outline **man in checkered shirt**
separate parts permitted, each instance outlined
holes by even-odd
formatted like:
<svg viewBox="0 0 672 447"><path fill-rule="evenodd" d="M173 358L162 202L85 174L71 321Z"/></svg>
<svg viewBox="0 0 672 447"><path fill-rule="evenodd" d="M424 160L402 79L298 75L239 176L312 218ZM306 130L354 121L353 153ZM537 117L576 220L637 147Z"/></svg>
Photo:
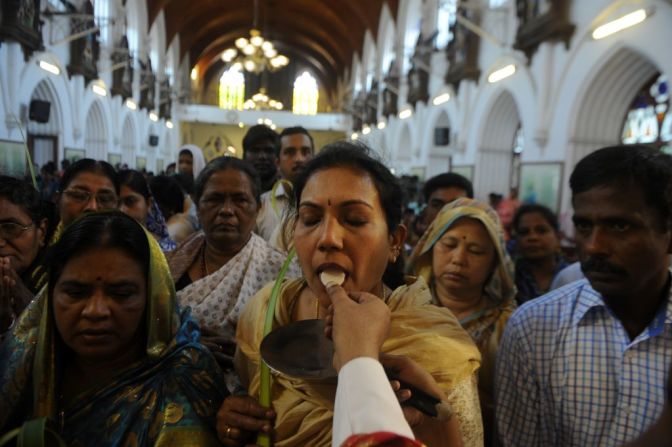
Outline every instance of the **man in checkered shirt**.
<svg viewBox="0 0 672 447"><path fill-rule="evenodd" d="M618 146L599 150L587 156L577 164L570 179L579 258L586 278L565 286L527 303L517 310L509 321L498 354L496 379L497 423L500 438L505 446L616 446L638 437L658 418L664 407L667 375L672 357L672 301L670 297L669 255L672 243L672 157L645 146Z"/></svg>

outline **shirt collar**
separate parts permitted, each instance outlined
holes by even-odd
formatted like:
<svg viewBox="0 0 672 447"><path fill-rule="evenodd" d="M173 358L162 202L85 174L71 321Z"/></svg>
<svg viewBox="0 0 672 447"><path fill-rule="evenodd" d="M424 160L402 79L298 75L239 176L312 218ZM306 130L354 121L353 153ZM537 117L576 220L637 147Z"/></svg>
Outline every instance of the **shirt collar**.
<svg viewBox="0 0 672 447"><path fill-rule="evenodd" d="M574 314L572 322L574 326L578 325L581 321L592 309L603 308L608 309L600 293L594 290L587 279L581 279L582 285L579 290L576 305L576 310ZM656 330L656 326L661 326L661 319L663 324L672 324L672 285L668 291L668 298L663 311L662 307L650 325L648 330ZM672 275L672 270L669 270L668 275Z"/></svg>

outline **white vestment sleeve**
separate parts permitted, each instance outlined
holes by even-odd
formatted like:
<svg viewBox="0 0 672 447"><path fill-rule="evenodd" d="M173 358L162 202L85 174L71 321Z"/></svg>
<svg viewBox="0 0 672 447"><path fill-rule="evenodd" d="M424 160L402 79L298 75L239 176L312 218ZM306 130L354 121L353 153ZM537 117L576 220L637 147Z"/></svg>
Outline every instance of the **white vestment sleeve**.
<svg viewBox="0 0 672 447"><path fill-rule="evenodd" d="M372 358L361 357L352 360L342 367L339 373L334 412L332 446L339 447L349 437L354 434L364 434L376 432L391 432L411 439L415 439L412 431L404 417L400 406L382 366L379 362Z"/></svg>

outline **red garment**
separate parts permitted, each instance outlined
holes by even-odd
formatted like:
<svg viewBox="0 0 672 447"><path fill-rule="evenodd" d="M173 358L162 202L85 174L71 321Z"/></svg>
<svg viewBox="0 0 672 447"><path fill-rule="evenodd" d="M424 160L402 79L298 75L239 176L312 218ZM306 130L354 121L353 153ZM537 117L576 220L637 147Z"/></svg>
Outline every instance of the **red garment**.
<svg viewBox="0 0 672 447"><path fill-rule="evenodd" d="M350 436L342 445L341 447L424 447L423 443L393 433L385 432L376 432L371 434L354 435Z"/></svg>

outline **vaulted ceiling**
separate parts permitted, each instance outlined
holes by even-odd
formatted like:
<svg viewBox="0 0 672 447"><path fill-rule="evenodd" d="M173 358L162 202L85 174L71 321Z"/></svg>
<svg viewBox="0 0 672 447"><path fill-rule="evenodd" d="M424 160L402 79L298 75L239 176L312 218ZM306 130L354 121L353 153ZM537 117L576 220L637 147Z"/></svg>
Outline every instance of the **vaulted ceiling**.
<svg viewBox="0 0 672 447"><path fill-rule="evenodd" d="M382 6L387 3L393 16L396 17L399 0L258 0L258 27L266 39L271 40L279 51L311 68L328 92L333 92L338 78L351 63L354 52L361 54L365 33L368 28L376 37ZM189 55L191 67L198 66L200 74L222 66L219 57L224 50L232 46L238 37L248 37L253 24L255 13L255 1L249 0L148 0L148 18L150 27L160 12L164 11L168 46L179 34L181 57Z"/></svg>

